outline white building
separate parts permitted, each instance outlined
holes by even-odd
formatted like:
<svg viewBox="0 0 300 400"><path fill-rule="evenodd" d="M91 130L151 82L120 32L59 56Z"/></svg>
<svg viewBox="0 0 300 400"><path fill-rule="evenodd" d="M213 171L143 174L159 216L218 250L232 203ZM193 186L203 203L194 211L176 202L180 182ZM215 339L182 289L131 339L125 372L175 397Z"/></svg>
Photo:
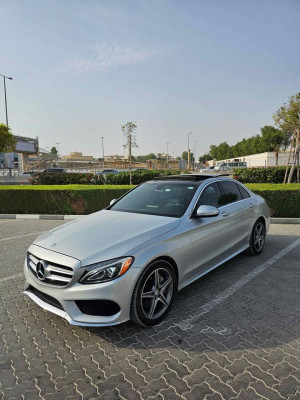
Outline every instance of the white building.
<svg viewBox="0 0 300 400"><path fill-rule="evenodd" d="M245 156L232 158L218 161L212 160L207 162L210 166L222 162L243 161L247 163L247 168L256 167L263 167L276 166L276 157L274 152L267 152ZM278 166L284 166L287 164L289 155L289 150L279 152L278 159ZM292 156L290 161L292 163Z"/></svg>

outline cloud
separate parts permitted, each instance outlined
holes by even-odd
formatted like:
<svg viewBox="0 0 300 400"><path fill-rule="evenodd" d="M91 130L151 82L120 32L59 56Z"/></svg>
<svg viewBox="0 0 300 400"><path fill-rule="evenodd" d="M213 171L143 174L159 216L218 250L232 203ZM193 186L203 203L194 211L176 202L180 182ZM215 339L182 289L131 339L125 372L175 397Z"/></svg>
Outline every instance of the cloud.
<svg viewBox="0 0 300 400"><path fill-rule="evenodd" d="M93 51L94 55L86 59L76 60L70 60L63 63L61 69L63 72L76 74L101 72L110 68L121 65L131 65L148 59L160 53L160 51L148 49L132 45L115 43L115 44L100 43L93 46Z"/></svg>

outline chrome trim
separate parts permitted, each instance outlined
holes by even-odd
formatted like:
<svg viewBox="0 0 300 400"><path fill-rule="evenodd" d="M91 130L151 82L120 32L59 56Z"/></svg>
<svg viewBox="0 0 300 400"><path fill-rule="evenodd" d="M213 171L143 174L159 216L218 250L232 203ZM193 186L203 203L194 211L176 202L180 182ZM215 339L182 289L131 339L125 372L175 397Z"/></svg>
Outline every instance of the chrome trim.
<svg viewBox="0 0 300 400"><path fill-rule="evenodd" d="M39 278L39 283L49 286L61 287L62 288L67 286L71 282L74 275L74 271L70 267L61 265L54 265L46 260L35 257L32 253L28 252L27 259L28 265L28 269L37 280L38 278L36 274L36 269L37 265L41 260L45 265L45 280L40 280ZM45 281L50 279L51 283ZM59 274L68 275L66 276L62 276Z"/></svg>

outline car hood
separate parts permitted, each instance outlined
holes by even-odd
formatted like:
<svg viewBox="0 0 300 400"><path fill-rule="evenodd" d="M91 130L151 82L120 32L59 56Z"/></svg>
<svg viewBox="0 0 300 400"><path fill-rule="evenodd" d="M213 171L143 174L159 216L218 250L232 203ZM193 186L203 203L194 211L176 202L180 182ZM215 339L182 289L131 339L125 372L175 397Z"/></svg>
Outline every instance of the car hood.
<svg viewBox="0 0 300 400"><path fill-rule="evenodd" d="M83 266L110 259L123 256L136 247L177 227L180 223L180 218L175 218L106 210L101 211L76 220L44 233L35 240L34 244L41 247L66 255L76 258L81 261Z"/></svg>

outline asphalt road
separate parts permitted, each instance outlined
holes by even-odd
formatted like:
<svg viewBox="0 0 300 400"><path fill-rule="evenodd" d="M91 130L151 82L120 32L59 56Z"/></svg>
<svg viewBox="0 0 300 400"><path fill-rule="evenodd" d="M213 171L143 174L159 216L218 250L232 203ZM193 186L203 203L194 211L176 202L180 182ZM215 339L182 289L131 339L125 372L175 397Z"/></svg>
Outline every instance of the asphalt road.
<svg viewBox="0 0 300 400"><path fill-rule="evenodd" d="M43 310L22 294L24 282L22 274L23 263L27 249L38 233L61 225L64 221L26 220L0 220L0 399L43 399L47 400L104 399L178 399L213 400L300 399L300 225L272 225L268 236L264 253L258 257L251 257L243 254L228 262L180 292L168 317L161 325L150 329L144 329L129 322L118 326L106 328L84 328L71 326L63 319Z"/></svg>

